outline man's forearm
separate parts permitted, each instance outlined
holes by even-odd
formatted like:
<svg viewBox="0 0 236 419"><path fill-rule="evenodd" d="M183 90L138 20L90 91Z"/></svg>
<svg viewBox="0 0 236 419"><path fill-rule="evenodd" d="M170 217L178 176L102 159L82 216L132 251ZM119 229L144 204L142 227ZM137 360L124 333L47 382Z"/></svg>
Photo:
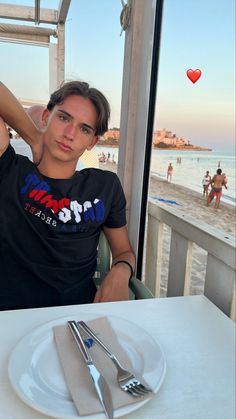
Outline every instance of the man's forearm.
<svg viewBox="0 0 236 419"><path fill-rule="evenodd" d="M40 132L34 124L30 117L27 114L19 102L16 98L3 83L0 82L0 115L6 123L10 126L31 146L33 146L38 143L40 134Z"/></svg>
<svg viewBox="0 0 236 419"><path fill-rule="evenodd" d="M131 267L134 272L135 266L135 258L133 252L129 251L126 251L115 258L113 259L112 264L113 266L117 264L117 263L121 263L123 260L126 264L126 261Z"/></svg>

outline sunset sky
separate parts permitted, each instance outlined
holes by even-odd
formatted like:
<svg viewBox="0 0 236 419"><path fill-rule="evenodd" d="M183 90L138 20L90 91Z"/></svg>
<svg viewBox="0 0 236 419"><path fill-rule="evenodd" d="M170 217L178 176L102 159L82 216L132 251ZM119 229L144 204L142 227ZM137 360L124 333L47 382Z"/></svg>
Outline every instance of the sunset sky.
<svg viewBox="0 0 236 419"><path fill-rule="evenodd" d="M222 151L232 150L235 138L235 20L235 0L197 0L165 0L163 18L155 125L156 129L165 128L189 140L194 144L209 146ZM121 0L72 0L66 24L66 78L86 80L103 91L111 102L112 110L111 126L119 126L123 63L124 35L120 36L120 27L119 18L121 10ZM0 78L14 93L17 97L35 99L47 100L49 95L48 74L48 52L46 48L0 42L0 53L1 59ZM186 72L189 68L202 70L202 77L194 84L186 77ZM41 7L57 7L58 0L41 0ZM4 3L11 3L34 6L34 1L4 0ZM3 18L0 22L7 23Z"/></svg>

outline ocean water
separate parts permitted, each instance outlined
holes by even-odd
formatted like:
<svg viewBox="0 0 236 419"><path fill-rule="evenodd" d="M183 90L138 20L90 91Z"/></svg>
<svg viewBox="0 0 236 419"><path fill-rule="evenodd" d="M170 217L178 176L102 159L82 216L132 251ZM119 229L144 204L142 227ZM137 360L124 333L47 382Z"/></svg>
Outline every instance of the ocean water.
<svg viewBox="0 0 236 419"><path fill-rule="evenodd" d="M209 152L173 150L152 149L151 168L151 174L160 178L166 179L168 164L172 163L173 168L172 183L187 187L192 190L202 193L202 179L208 169L212 177L215 174L218 167L218 162L220 162L220 167L227 177L228 181L228 189L223 188L223 194L222 201L226 202L232 205L236 206L235 183L235 164L236 166L235 155L232 153L221 153L213 151ZM118 157L119 152L118 148L102 147L98 146L96 149L98 154L103 152L107 155L108 151L112 155L117 163ZM177 164L177 157L181 157L181 164Z"/></svg>

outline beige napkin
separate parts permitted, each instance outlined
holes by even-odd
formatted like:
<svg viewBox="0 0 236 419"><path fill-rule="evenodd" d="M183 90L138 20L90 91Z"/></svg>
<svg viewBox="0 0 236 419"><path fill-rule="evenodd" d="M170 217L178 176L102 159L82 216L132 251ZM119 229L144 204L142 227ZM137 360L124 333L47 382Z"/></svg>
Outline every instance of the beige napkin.
<svg viewBox="0 0 236 419"><path fill-rule="evenodd" d="M99 400L87 367L83 358L75 342L67 324L66 325L54 327L54 336L59 357L64 371L65 379L75 405L80 415L87 415L97 413L104 410ZM110 388L112 396L114 409L131 404L150 397L150 395L145 397L135 398L127 394L119 388L116 378L117 374L116 368L106 354L94 343L90 349L88 349L93 359L94 363L106 380ZM116 335L106 317L102 317L86 322L91 328L111 350L116 356L124 367L134 373L131 363L124 351L118 342ZM83 338L88 339L87 335L83 333ZM134 375L138 376L137 371Z"/></svg>

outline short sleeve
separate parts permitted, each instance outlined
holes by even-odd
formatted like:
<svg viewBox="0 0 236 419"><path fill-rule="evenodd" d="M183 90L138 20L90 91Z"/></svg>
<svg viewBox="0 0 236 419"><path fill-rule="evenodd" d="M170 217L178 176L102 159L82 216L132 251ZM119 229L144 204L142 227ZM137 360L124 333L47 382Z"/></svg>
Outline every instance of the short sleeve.
<svg viewBox="0 0 236 419"><path fill-rule="evenodd" d="M9 144L9 145L3 154L1 155L0 160L0 182L8 172L15 159L16 155L14 148Z"/></svg>
<svg viewBox="0 0 236 419"><path fill-rule="evenodd" d="M112 228L117 228L122 227L126 225L126 201L125 197L124 192L119 179L117 175L114 174L114 180L112 185L111 196L111 205L109 213L104 224L105 227Z"/></svg>

